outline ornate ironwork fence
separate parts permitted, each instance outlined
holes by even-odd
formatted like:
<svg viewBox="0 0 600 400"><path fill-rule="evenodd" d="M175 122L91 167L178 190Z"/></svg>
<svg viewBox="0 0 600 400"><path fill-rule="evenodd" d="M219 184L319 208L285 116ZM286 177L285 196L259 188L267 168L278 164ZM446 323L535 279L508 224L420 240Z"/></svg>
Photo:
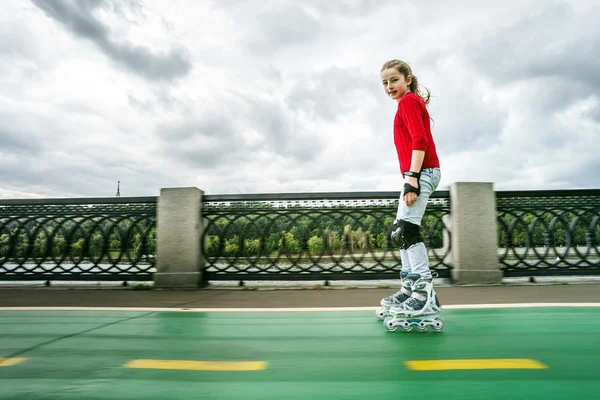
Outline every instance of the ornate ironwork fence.
<svg viewBox="0 0 600 400"><path fill-rule="evenodd" d="M207 225L200 244L207 261L205 280L357 280L397 278L401 263L398 250L390 242L390 228L396 213L399 192L363 192L359 193L314 193L254 195L204 195L201 213ZM123 198L0 200L0 281L75 280L151 281L155 270L156 242L156 197ZM600 190L555 191L496 191L499 247L498 252L505 276L600 275ZM445 222L450 213L450 199L448 191L437 191L431 198L423 223L423 235L429 251L431 266L441 277L449 277L451 269L451 227Z"/></svg>
<svg viewBox="0 0 600 400"><path fill-rule="evenodd" d="M600 275L600 249L599 245L600 233L600 190L562 190L560 191L500 191L496 193L499 236L499 253L505 277L525 276L580 275Z"/></svg>
<svg viewBox="0 0 600 400"><path fill-rule="evenodd" d="M148 281L153 279L156 231L156 196L135 198L111 198L36 200L0 200L0 280L7 281L58 280L125 281Z"/></svg>
<svg viewBox="0 0 600 400"><path fill-rule="evenodd" d="M273 194L269 195L208 195L204 197L202 214L206 222L206 227L202 241L203 250L207 260L206 280L348 280L397 279L401 264L399 253L390 243L391 226L396 214L399 192L367 192L356 193ZM430 253L431 267L441 277L449 277L451 266L446 262L450 252L449 232L443 217L450 214L449 191L440 191L433 194L424 219L422 232Z"/></svg>

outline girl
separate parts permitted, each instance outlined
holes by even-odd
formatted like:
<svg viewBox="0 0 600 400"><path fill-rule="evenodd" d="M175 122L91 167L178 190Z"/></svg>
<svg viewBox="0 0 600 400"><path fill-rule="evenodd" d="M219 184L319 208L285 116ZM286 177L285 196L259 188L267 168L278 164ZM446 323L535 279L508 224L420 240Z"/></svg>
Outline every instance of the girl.
<svg viewBox="0 0 600 400"><path fill-rule="evenodd" d="M394 122L394 139L402 176L405 180L399 202L396 219L393 224L392 242L400 248L402 267L400 274L402 287L400 291L381 300L382 308L377 313L381 320L387 315L406 317L423 315L437 316L440 306L432 286L432 279L427 252L420 230L420 226L430 195L436 190L441 178L440 165L430 127L430 118L427 108L430 98L429 90L425 96L420 90L418 80L407 63L399 60L392 60L385 63L380 72L381 80L387 95L397 102L398 106Z"/></svg>

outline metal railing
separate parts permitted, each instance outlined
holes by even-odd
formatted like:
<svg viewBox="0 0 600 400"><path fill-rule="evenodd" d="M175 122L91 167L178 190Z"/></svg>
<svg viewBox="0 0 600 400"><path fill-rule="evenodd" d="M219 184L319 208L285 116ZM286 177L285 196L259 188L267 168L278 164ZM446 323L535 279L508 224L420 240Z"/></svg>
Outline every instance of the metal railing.
<svg viewBox="0 0 600 400"><path fill-rule="evenodd" d="M397 210L399 192L360 192L356 193L316 193L237 195L205 195L201 212L207 226L200 242L206 261L205 280L334 280L397 279L401 263L398 250L390 242L391 225ZM121 281L150 281L155 271L157 197L124 198L0 200L0 281L60 280ZM498 255L505 276L600 275L600 190L551 191L496 191L499 248ZM436 191L431 198L421 228L429 252L431 268L442 277L450 277L451 268L451 228L445 223L451 212L449 191Z"/></svg>
<svg viewBox="0 0 600 400"><path fill-rule="evenodd" d="M525 276L600 275L600 190L557 190L555 191L500 191L496 193L499 238L499 256L505 276L510 277Z"/></svg>
<svg viewBox="0 0 600 400"><path fill-rule="evenodd" d="M348 280L397 279L401 265L399 251L390 244L391 227L397 211L399 192L364 192L360 193L331 193L252 195L232 195L204 196L202 213L206 223L202 244L207 261L206 280ZM450 213L449 191L434 192L430 200L422 226L422 233L430 253L431 268L441 277L449 277L451 267L446 261L450 251L448 238L450 234L442 218Z"/></svg>
<svg viewBox="0 0 600 400"><path fill-rule="evenodd" d="M153 279L156 236L156 196L133 198L50 199L0 200L0 281L60 280L123 281L148 281Z"/></svg>

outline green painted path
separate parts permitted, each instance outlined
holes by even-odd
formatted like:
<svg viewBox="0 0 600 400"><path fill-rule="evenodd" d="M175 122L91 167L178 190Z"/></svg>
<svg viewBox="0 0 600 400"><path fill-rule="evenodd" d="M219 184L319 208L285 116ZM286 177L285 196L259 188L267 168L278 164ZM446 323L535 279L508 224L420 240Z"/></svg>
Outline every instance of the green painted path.
<svg viewBox="0 0 600 400"><path fill-rule="evenodd" d="M371 311L291 312L166 312L44 311L0 311L0 399L245 399L365 399L414 398L455 400L480 399L565 399L598 398L600 391L600 308L537 308L444 310L445 327L443 333L387 332ZM521 365L532 369L513 369L514 363L502 364L505 359L527 360ZM436 368L492 368L431 370L411 369L418 365ZM194 368L189 370L163 368Z"/></svg>

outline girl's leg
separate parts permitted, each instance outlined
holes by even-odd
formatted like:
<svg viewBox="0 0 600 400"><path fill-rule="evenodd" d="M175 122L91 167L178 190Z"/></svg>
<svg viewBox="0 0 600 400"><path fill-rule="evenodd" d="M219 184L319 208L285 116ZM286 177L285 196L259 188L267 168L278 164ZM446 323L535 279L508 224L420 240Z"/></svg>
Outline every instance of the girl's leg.
<svg viewBox="0 0 600 400"><path fill-rule="evenodd" d="M401 260L401 271L400 275L402 280L408 274L412 273L411 263L410 262L410 258L406 249L399 247L400 254ZM402 189L400 196L399 203L397 211L396 219L400 220L406 212L406 205L403 200L403 196L404 194Z"/></svg>
<svg viewBox="0 0 600 400"><path fill-rule="evenodd" d="M441 306L433 287L433 279L430 269L427 251L420 231L421 227L421 222L425 212L428 200L439 184L440 178L440 169L424 169L421 174L419 182L421 190L417 200L410 208L402 201L403 206L399 213L401 220L399 224L404 230L403 243L408 255L412 273L406 277L405 281L411 281L411 297L398 306L391 306L389 312L396 319L408 318L417 315L423 316L428 315L437 315Z"/></svg>
<svg viewBox="0 0 600 400"><path fill-rule="evenodd" d="M400 250L401 264L402 264L401 271L401 276L404 275L404 276L408 274L412 273L411 263L410 262L410 258L407 250L401 248Z"/></svg>
<svg viewBox="0 0 600 400"><path fill-rule="evenodd" d="M420 277L426 280L432 279L427 250L420 233L421 224L430 196L436 189L439 184L441 176L439 168L433 169L423 169L419 182L421 190L417 200L412 206L408 207L401 197L398 210L397 219L402 220L411 228L412 232L419 232L414 236L418 239L412 239L405 251L407 260L410 269L410 273L420 275ZM404 271L404 256L402 260Z"/></svg>
<svg viewBox="0 0 600 400"><path fill-rule="evenodd" d="M408 251L400 246L401 265L402 265L400 273L401 288L397 292L382 299L380 303L382 308L375 311L379 319L384 319L387 315L387 311L391 307L400 305L412 295L412 280L407 279L407 275L411 274L412 270ZM402 198L404 193L401 193L400 198L399 205L396 218L399 219L404 212Z"/></svg>
<svg viewBox="0 0 600 400"><path fill-rule="evenodd" d="M391 308L400 307L414 296L418 297L420 302L422 297L420 293L413 294L413 286L418 279L428 281L431 286L432 275L430 271L427 252L420 233L420 224L425 211L428 200L432 192L437 188L440 178L439 169L427 169L422 171L420 182L421 192L416 203L409 208L403 200L403 193L401 193L395 225L400 228L396 231L403 231L399 238L402 267L400 274L402 288L396 293L380 300L382 308L377 310L376 313L379 319L385 318Z"/></svg>

